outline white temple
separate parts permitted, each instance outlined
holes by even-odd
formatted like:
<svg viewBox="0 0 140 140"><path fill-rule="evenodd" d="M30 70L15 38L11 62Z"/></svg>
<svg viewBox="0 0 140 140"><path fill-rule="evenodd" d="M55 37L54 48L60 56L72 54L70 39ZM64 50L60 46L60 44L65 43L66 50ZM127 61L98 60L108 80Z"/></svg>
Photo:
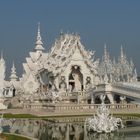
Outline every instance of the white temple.
<svg viewBox="0 0 140 140"><path fill-rule="evenodd" d="M29 52L29 57L26 57L26 61L23 65L24 72L21 78L18 78L16 74L16 69L14 63L11 69L11 75L9 81L5 81L5 72L6 68L4 59L1 56L0 63L0 97L6 98L10 97L11 103L13 106L18 105L23 107L28 104L28 107L30 107L34 104L42 105L49 103L62 103L60 104L70 103L70 104L74 103L83 104L100 103L99 95L103 93L107 95L106 102L113 104L117 102L121 102L123 99L127 102L135 101L135 100L140 99L140 85L137 81L137 71L131 59L129 62L121 46L120 55L117 60L111 59L105 44L104 49L104 54L102 59L95 60L95 52L90 50L86 50L80 40L80 36L77 34L65 34L61 33L59 38L55 42L49 52L45 52L41 36L40 30L40 26L38 26L37 38L36 40L35 47L33 52ZM132 87L137 86L137 90Z"/></svg>

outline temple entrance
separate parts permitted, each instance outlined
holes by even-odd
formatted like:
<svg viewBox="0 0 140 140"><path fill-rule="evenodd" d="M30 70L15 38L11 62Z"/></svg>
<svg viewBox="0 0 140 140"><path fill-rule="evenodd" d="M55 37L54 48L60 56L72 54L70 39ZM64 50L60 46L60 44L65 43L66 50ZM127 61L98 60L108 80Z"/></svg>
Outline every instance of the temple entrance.
<svg viewBox="0 0 140 140"><path fill-rule="evenodd" d="M50 89L52 88L52 85L54 78L50 73L47 73L49 72L45 69L44 69L38 73L37 78L39 84L40 84L39 88L39 92L41 93L45 93Z"/></svg>
<svg viewBox="0 0 140 140"><path fill-rule="evenodd" d="M69 76L69 88L71 92L77 92L83 90L83 75L80 70L80 67L76 65L72 66L70 75Z"/></svg>

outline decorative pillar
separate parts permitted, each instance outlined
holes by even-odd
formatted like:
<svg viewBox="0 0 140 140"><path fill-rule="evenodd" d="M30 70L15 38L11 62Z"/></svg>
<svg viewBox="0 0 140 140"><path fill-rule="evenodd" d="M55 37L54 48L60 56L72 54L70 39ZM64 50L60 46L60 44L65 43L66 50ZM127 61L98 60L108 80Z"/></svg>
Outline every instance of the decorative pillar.
<svg viewBox="0 0 140 140"><path fill-rule="evenodd" d="M69 132L70 130L69 129L70 125L68 124L67 123L66 135L66 140L69 140Z"/></svg>
<svg viewBox="0 0 140 140"><path fill-rule="evenodd" d="M66 75L65 77L67 90L69 89L69 75Z"/></svg>
<svg viewBox="0 0 140 140"><path fill-rule="evenodd" d="M106 94L111 104L114 104L114 100L113 95L109 92L104 93Z"/></svg>
<svg viewBox="0 0 140 140"><path fill-rule="evenodd" d="M94 101L94 96L92 92L91 97L91 104L92 104L96 103Z"/></svg>

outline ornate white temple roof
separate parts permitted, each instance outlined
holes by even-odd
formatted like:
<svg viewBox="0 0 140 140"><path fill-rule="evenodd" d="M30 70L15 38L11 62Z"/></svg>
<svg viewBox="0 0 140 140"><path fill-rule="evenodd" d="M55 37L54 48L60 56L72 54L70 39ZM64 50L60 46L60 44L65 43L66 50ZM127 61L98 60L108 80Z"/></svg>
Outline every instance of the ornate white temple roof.
<svg viewBox="0 0 140 140"><path fill-rule="evenodd" d="M89 69L95 73L97 73L96 69L99 62L98 60L96 61L94 61L94 51L86 51L80 40L80 36L77 34L61 34L60 38L56 40L53 46L49 55L48 59L45 64L45 68L49 70L47 71L52 71L56 74L59 73L64 70L71 60L73 55L77 48L79 50L81 55L82 55L82 61L86 61L84 62L88 65Z"/></svg>

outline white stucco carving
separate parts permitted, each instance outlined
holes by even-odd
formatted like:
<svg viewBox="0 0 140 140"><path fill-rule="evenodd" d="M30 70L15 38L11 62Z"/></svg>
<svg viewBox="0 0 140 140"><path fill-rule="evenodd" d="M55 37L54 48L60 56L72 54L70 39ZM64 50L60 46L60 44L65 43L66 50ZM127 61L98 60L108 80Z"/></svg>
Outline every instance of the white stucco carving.
<svg viewBox="0 0 140 140"><path fill-rule="evenodd" d="M27 56L23 65L24 72L19 80L16 74L16 69L14 63L11 70L10 81L5 81L5 62L2 56L0 63L0 97L3 93L5 88L4 96L9 96L18 95L21 102L45 102L49 101L56 102L65 102L63 103L72 102L85 103L89 102L96 103L94 95L96 91L99 94L96 89L99 87L98 91L105 92L110 102L110 103L114 103L114 98L111 90L106 91L106 89L102 89L102 85L110 85L121 82L133 83L137 82L137 74L136 69L132 60L128 61L122 47L118 61L114 58L112 61L105 45L104 50L104 54L101 60L97 59L95 61L95 51L87 50L81 42L80 37L78 34L71 33L73 34L66 33L66 34L61 33L60 38L56 39L50 51L46 52L44 48L40 30L40 25L38 25L37 37L36 39L34 51L30 52L28 58ZM14 94L11 94L12 85L14 88ZM7 91L9 91L7 95Z"/></svg>

